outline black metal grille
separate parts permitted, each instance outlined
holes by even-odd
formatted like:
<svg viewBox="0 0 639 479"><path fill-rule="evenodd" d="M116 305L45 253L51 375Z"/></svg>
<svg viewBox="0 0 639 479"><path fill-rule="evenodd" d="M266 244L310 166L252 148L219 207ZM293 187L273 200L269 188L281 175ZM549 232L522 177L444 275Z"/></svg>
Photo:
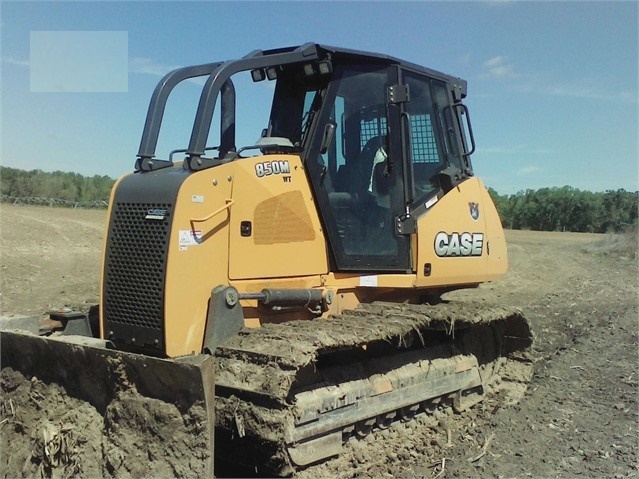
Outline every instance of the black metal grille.
<svg viewBox="0 0 639 479"><path fill-rule="evenodd" d="M387 124L385 117L379 117L373 119L369 121L361 120L360 123L360 149L363 149L367 142L371 139L377 136L381 136L386 135L387 128L386 124Z"/></svg>
<svg viewBox="0 0 639 479"><path fill-rule="evenodd" d="M129 328L145 328L161 332L163 324L163 311L164 283L170 227L173 205L164 203L116 203L113 208L107 248L104 290L104 301L105 317L108 322L123 325ZM145 219L149 210L155 210L155 219ZM157 218L157 210L162 210L165 214L163 219ZM141 339L146 335L137 330L134 337Z"/></svg>
<svg viewBox="0 0 639 479"><path fill-rule="evenodd" d="M412 159L414 163L439 163L440 160L430 115L428 114L416 114L411 116L411 135Z"/></svg>

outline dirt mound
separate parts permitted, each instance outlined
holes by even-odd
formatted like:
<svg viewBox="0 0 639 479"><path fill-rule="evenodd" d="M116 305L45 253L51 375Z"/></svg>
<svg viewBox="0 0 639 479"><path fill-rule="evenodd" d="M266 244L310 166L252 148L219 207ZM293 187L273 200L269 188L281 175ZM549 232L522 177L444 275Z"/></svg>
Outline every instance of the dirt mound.
<svg viewBox="0 0 639 479"><path fill-rule="evenodd" d="M204 413L200 406L185 416L172 404L144 397L132 391L123 392L116 396L103 414L88 402L75 398L59 385L54 383L48 384L35 377L29 379L11 368L3 368L0 374L2 390L0 437L3 445L0 466L2 477L48 477L52 478L85 477L203 477L205 473L203 466L207 459L201 453L209 444L193 444L204 436L197 431Z"/></svg>
<svg viewBox="0 0 639 479"><path fill-rule="evenodd" d="M198 477L212 475L212 420L207 413L205 390L212 390L212 367L210 380L203 384L202 364L213 364L209 357L201 362L179 363L124 354L110 350L74 345L58 340L5 332L1 333L2 368L0 375L2 394L0 426L0 440L11 447L3 447L0 468L4 477Z"/></svg>
<svg viewBox="0 0 639 479"><path fill-rule="evenodd" d="M0 435L2 443L10 446L3 449L1 467L4 477L46 477L63 478L75 476L95 477L104 476L101 460L102 438L102 417L91 405L66 394L66 391L56 384L47 385L35 377L28 379L18 372L10 368L3 368L0 374L0 385L2 389L1 418Z"/></svg>

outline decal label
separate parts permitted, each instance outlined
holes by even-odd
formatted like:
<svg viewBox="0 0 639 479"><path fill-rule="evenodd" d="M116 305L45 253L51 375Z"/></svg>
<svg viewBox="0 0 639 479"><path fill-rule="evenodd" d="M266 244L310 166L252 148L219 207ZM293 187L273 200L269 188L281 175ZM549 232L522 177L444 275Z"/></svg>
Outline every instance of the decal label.
<svg viewBox="0 0 639 479"><path fill-rule="evenodd" d="M484 233L471 233L467 232L459 233L453 233L449 234L445 232L440 232L435 236L434 249L438 257L453 257L476 256L481 256L483 251L484 241Z"/></svg>
<svg viewBox="0 0 639 479"><path fill-rule="evenodd" d="M436 196L434 196L424 203L425 208L428 209L432 207L437 202L439 198Z"/></svg>
<svg viewBox="0 0 639 479"><path fill-rule="evenodd" d="M184 230L179 230L179 250L186 250L188 246L195 246L201 244L202 238L202 230L193 230L188 229Z"/></svg>
<svg viewBox="0 0 639 479"><path fill-rule="evenodd" d="M360 286L367 287L376 287L378 284L378 277L375 275L368 275L366 276L361 276L360 279Z"/></svg>
<svg viewBox="0 0 639 479"><path fill-rule="evenodd" d="M259 178L272 175L283 174L290 174L290 166L288 160L276 160L272 161L267 161L255 164L256 176Z"/></svg>

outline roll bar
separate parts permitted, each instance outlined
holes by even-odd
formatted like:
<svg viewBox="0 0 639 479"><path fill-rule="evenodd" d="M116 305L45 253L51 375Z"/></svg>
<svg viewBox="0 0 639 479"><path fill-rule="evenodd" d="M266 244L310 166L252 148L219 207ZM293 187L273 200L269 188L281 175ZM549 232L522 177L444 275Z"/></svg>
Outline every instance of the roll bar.
<svg viewBox="0 0 639 479"><path fill-rule="evenodd" d="M235 148L235 91L230 77L238 72L264 68L272 66L311 61L319 58L318 44L308 43L302 46L268 51L256 50L241 59L180 68L165 75L156 87L152 96L147 115L136 162L136 170L148 171L161 166L153 163L163 163L165 167L173 163L169 161L153 160L167 100L174 87L182 81L193 78L208 76L200 97L187 153L186 164L191 169L198 169L202 166L200 159L204 153L218 95L222 91L221 106L220 159Z"/></svg>
<svg viewBox="0 0 639 479"><path fill-rule="evenodd" d="M157 85L152 95L147 114L144 128L139 149L137 154L138 158L153 158L155 153L160 127L169 95L176 85L185 80L211 74L223 63L221 62L185 67L174 70L165 75Z"/></svg>

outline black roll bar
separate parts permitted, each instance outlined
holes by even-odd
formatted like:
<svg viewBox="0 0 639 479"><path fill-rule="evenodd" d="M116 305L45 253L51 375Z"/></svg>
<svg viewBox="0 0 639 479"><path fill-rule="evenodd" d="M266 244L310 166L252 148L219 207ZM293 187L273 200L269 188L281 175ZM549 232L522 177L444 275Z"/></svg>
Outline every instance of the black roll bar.
<svg viewBox="0 0 639 479"><path fill-rule="evenodd" d="M192 157L199 157L203 155L213 116L217 96L224 83L233 75L239 72L279 65L289 64L313 60L319 58L317 45L313 43L308 43L289 51L283 50L263 51L257 50L242 59L223 63L208 78L201 95L189 144L187 154ZM222 143L220 150L225 151L232 149L232 145Z"/></svg>
<svg viewBox="0 0 639 479"><path fill-rule="evenodd" d="M266 51L256 50L241 59L179 68L165 75L156 87L151 99L137 156L136 165L146 164L154 158L161 125L168 97L176 85L185 80L198 77L208 76L200 97L190 140L186 153L189 158L197 159L204 154L218 93L222 92L221 142L220 147L220 158L235 147L235 89L229 77L239 72L280 65L307 61L319 58L318 46L312 42L298 47Z"/></svg>
<svg viewBox="0 0 639 479"><path fill-rule="evenodd" d="M160 128L169 95L176 85L184 80L212 74L223 62L216 62L207 64L185 67L174 70L165 75L156 86L149 105L140 145L137 156L141 159L150 159L154 157Z"/></svg>

